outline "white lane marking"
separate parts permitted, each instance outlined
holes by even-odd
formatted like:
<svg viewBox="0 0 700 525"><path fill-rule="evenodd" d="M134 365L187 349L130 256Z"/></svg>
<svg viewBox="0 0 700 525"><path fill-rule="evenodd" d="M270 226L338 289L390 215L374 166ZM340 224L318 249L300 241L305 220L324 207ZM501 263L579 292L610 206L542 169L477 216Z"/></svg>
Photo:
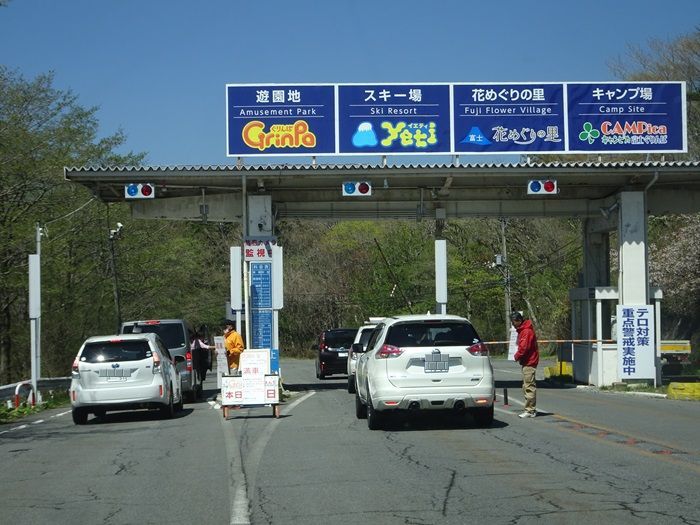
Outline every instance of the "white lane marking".
<svg viewBox="0 0 700 525"><path fill-rule="evenodd" d="M256 482L257 471L265 449L277 425L280 423L281 419L275 418L269 422L263 433L261 438L257 440L254 445L246 456L246 470L250 485L254 487ZM310 391L288 405L283 405L284 409L281 411L281 415L285 415L292 411L298 405L316 393L315 391Z"/></svg>
<svg viewBox="0 0 700 525"><path fill-rule="evenodd" d="M250 525L249 504L247 497L247 486L244 472L242 466L242 458L241 453L230 425L227 426L225 417L220 417L229 467L229 490L230 512L230 525Z"/></svg>
<svg viewBox="0 0 700 525"><path fill-rule="evenodd" d="M29 424L28 424L26 424L11 428L8 430L0 431L0 435L13 431L28 428ZM71 411L67 411L49 416L52 418L59 417L71 413ZM30 424L35 425L46 422L43 418L35 421Z"/></svg>
<svg viewBox="0 0 700 525"><path fill-rule="evenodd" d="M226 420L222 417L221 419L230 471L229 478L229 495L231 503L230 510L230 525L250 525L250 504L247 494L248 481L243 470L242 455L231 426L226 424ZM263 437L258 441L246 457L251 468L245 470L250 470L251 485L254 486L255 475L264 449L280 419L274 418L263 433ZM312 391L284 407L283 414L287 414L300 403L316 392Z"/></svg>
<svg viewBox="0 0 700 525"><path fill-rule="evenodd" d="M517 371L505 369L498 369L494 368L494 371L513 374L522 375L522 371Z"/></svg>

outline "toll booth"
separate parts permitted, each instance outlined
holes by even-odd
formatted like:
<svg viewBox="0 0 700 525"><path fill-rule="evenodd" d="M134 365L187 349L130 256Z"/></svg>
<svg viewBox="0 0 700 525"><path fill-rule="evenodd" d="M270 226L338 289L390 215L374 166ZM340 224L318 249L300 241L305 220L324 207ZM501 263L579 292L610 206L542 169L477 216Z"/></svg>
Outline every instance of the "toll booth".
<svg viewBox="0 0 700 525"><path fill-rule="evenodd" d="M574 379L576 383L598 386L609 386L621 380L618 370L618 345L615 313L619 298L618 287L571 288L569 295L572 307L571 314L571 332L572 336L571 355ZM653 301L656 327L655 336L657 383L660 384L660 323L662 291L655 287L650 287L650 297Z"/></svg>

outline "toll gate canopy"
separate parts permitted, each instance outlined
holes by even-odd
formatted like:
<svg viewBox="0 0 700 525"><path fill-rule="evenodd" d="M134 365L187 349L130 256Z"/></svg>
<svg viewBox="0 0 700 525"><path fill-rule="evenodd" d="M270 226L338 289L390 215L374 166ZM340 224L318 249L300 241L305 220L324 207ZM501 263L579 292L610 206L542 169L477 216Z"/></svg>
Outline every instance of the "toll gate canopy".
<svg viewBox="0 0 700 525"><path fill-rule="evenodd" d="M607 219L606 213L620 192L644 192L646 212L655 215L700 212L700 162L696 161L599 162L522 162L515 164L408 164L404 165L340 164L277 164L214 166L75 167L64 168L65 179L86 186L96 197L105 202L126 201L126 185L148 183L154 185L154 199L131 200L134 217L196 220L202 217L202 204L206 204L208 219L214 221L238 221L242 219L241 206L244 196L263 195L270 199L274 219L294 218L339 219L422 219L478 216L569 217ZM556 179L558 193L550 195L527 195L528 181ZM372 194L354 197L342 196L343 183L368 181Z"/></svg>

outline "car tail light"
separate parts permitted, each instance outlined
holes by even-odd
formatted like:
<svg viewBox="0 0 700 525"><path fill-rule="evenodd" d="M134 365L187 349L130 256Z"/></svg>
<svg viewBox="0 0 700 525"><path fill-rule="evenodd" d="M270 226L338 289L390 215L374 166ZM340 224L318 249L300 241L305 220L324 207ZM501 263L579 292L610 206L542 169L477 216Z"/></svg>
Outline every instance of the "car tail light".
<svg viewBox="0 0 700 525"><path fill-rule="evenodd" d="M378 359L386 359L399 357L404 351L403 349L392 345L384 344L379 351L374 355Z"/></svg>
<svg viewBox="0 0 700 525"><path fill-rule="evenodd" d="M481 342L475 344L468 347L467 349L470 354L474 356L488 356L488 350L486 346Z"/></svg>
<svg viewBox="0 0 700 525"><path fill-rule="evenodd" d="M193 370L192 361L192 353L188 350L185 355L186 361L186 369L189 373Z"/></svg>
<svg viewBox="0 0 700 525"><path fill-rule="evenodd" d="M163 398L163 386L161 385L159 385L159 397Z"/></svg>
<svg viewBox="0 0 700 525"><path fill-rule="evenodd" d="M158 354L154 352L153 355L153 374L160 373L161 360L159 354Z"/></svg>
<svg viewBox="0 0 700 525"><path fill-rule="evenodd" d="M79 364L78 359L76 356L72 365L72 373L77 376L79 376Z"/></svg>

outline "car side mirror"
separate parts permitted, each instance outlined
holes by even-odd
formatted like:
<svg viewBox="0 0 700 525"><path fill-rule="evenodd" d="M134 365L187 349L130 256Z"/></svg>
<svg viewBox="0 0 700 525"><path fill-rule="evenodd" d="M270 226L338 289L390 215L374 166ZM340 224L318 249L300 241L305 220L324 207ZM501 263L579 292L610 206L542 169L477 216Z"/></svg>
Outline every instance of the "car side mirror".
<svg viewBox="0 0 700 525"><path fill-rule="evenodd" d="M352 346L352 352L355 353L363 353L365 352L365 348L363 344L361 343L353 343Z"/></svg>

